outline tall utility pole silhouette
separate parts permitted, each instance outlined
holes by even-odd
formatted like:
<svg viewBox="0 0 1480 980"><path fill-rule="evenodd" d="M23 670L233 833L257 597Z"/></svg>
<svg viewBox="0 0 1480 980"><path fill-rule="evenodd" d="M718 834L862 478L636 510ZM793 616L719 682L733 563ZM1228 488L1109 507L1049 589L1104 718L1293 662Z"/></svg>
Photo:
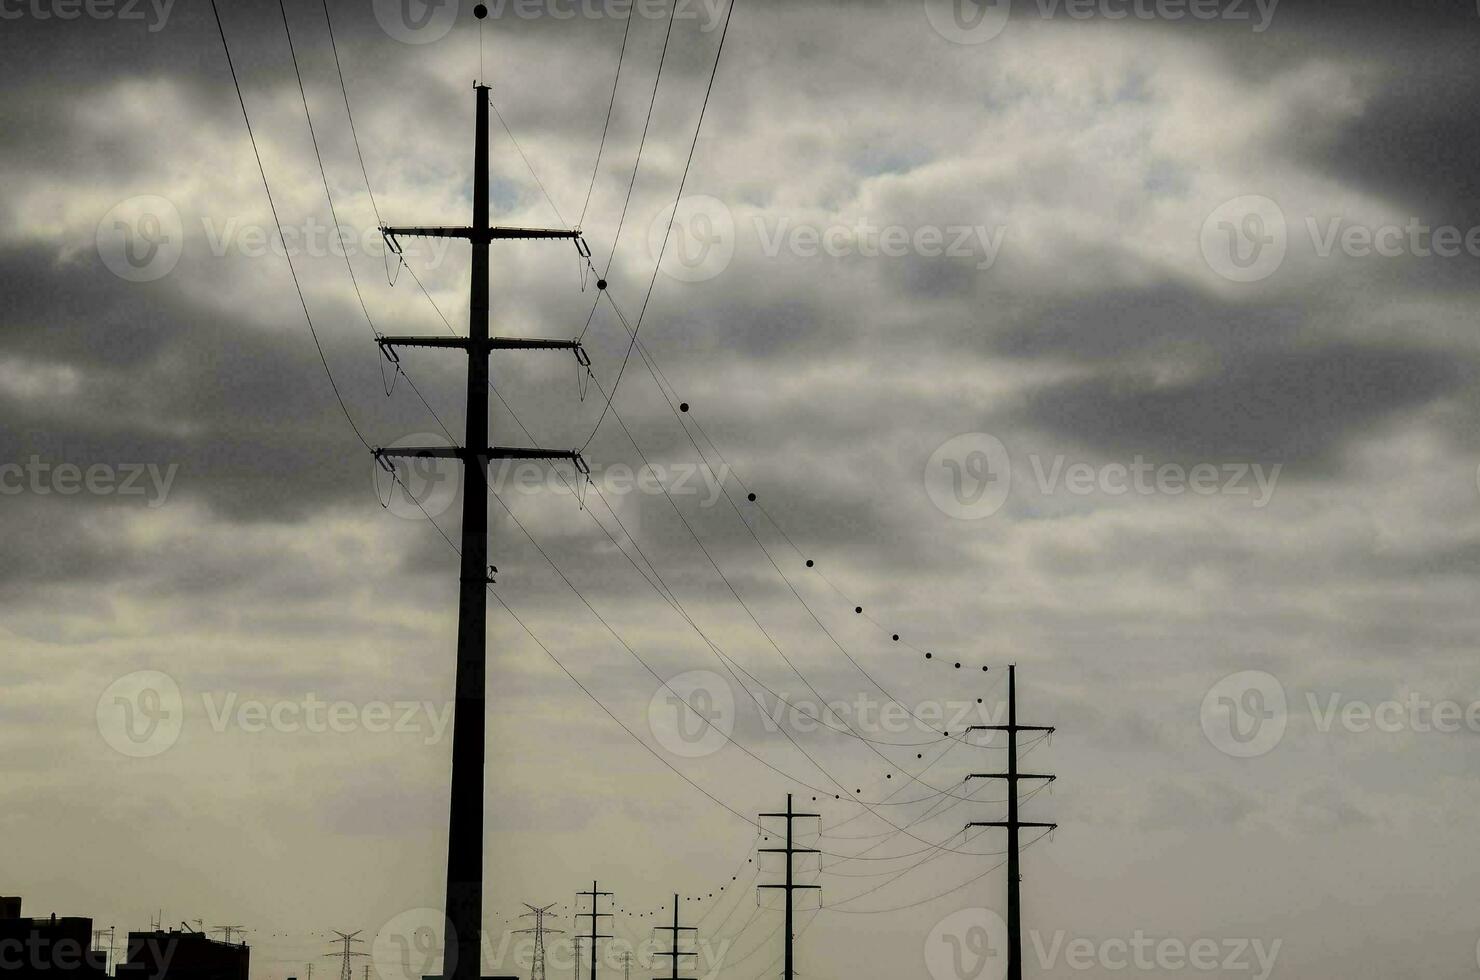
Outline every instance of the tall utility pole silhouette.
<svg viewBox="0 0 1480 980"><path fill-rule="evenodd" d="M795 847L793 843L793 823L795 819L820 817L816 814L794 812L792 804L792 794L787 795L787 809L785 813L761 813L760 818L786 818L786 848L761 848L760 853L782 853L786 855L785 883L778 885L759 885L764 889L777 889L785 891L784 952L784 980L794 980L795 974L794 949L794 917L793 894L796 890L821 890L819 885L795 884L793 856L797 854L808 854L819 853L816 849Z"/></svg>
<svg viewBox="0 0 1480 980"><path fill-rule="evenodd" d="M680 978L679 973L679 958L684 957L698 957L698 951L681 951L679 947L681 934L685 932L694 932L697 941L697 929L693 927L681 926L679 922L679 895L674 894L673 925L654 927L659 931L670 932L670 949L665 951L655 951L654 956L669 957L671 960L671 969L669 978L654 978L654 980L692 980L692 978Z"/></svg>
<svg viewBox="0 0 1480 980"><path fill-rule="evenodd" d="M602 897L611 897L614 893L599 891L597 882L593 881L592 890L577 892L577 898L590 896L592 909L589 913L576 912L576 918L590 918L590 932L581 937L590 941L591 964L590 969L590 980L596 980L598 964L598 940L612 938L612 936L598 933L598 918L612 918L611 913L599 913L599 902Z"/></svg>
<svg viewBox="0 0 1480 980"><path fill-rule="evenodd" d="M352 933L344 933L333 929L335 934L343 944L343 949L338 952L323 954L328 957L342 957L340 980L353 980L352 973L352 958L358 956L368 956L365 952L351 950L351 944L364 942L358 938L359 931Z"/></svg>
<svg viewBox="0 0 1480 980"><path fill-rule="evenodd" d="M1017 769L1018 751L1017 732L1055 732L1055 727L1018 725L1016 721L1015 686L1015 665L1009 665L1008 696L1008 725L969 726L968 731L1004 731L1008 733L1008 772L971 774L966 779L1002 779L1007 781L1008 816L1006 821L984 821L968 823L967 827L1005 827L1008 833L1007 859L1008 895L1008 934L1009 950L1006 980L1022 980L1022 958L1019 847L1019 829L1024 828L1056 828L1056 823L1020 821L1018 817L1018 783L1022 780L1055 780L1056 775L1019 773Z"/></svg>
<svg viewBox="0 0 1480 980"><path fill-rule="evenodd" d="M480 940L482 924L487 588L491 581L488 557L488 466L493 459L569 459L582 472L588 472L579 452L489 447L489 356L494 349L564 348L580 351L578 342L489 338L489 245L495 239L580 239L580 231L528 228L498 228L489 226L488 126L489 86L477 83L472 225L468 227L381 227L381 231L393 253L401 253L398 236L466 239L472 244L469 337L377 337L385 356L396 362L395 346L412 346L461 349L467 351L466 430L464 446L375 450L375 457L386 471L395 472L391 457L452 458L462 462L464 471L460 582L445 913L448 921L444 945L444 976L450 980L480 980Z"/></svg>
<svg viewBox="0 0 1480 980"><path fill-rule="evenodd" d="M115 926L111 926L105 930L94 930L94 943L100 943L105 935L108 939L107 947L103 947L105 953L105 973L112 963L116 962Z"/></svg>
<svg viewBox="0 0 1480 980"><path fill-rule="evenodd" d="M556 906L552 904L544 907L538 907L525 903L525 907L531 910L520 917L533 917L535 921L534 928L517 930L517 934L534 933L535 941L531 970L531 980L546 980L546 958L544 940L545 934L563 934L563 930L550 929L545 926L545 916Z"/></svg>

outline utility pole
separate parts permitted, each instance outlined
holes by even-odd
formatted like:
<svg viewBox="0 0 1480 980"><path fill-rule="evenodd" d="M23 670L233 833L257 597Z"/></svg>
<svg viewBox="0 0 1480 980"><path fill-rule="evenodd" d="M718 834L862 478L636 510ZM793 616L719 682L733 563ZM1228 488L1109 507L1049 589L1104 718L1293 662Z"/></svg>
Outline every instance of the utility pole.
<svg viewBox="0 0 1480 980"><path fill-rule="evenodd" d="M534 928L517 930L516 934L534 933L535 941L531 970L531 980L546 980L546 960L544 938L546 934L563 934L563 930L550 929L545 926L545 916L556 906L552 904L544 907L538 907L525 903L525 907L531 910L520 917L533 917L535 921Z"/></svg>
<svg viewBox="0 0 1480 980"><path fill-rule="evenodd" d="M681 932L693 932L697 942L697 929L693 927L681 926L679 922L679 895L674 894L673 926L654 927L659 931L666 931L670 933L670 950L658 951L653 955L671 958L671 969L669 978L654 978L654 980L692 980L692 978L680 978L679 973L679 957L698 957L697 951L689 952L679 950Z"/></svg>
<svg viewBox="0 0 1480 980"><path fill-rule="evenodd" d="M623 955L624 980L631 980L630 973L631 952L624 952Z"/></svg>
<svg viewBox="0 0 1480 980"><path fill-rule="evenodd" d="M493 459L568 459L583 473L589 472L579 452L489 447L489 358L492 350L570 348L584 364L586 360L578 342L489 338L489 245L495 239L575 239L582 248L580 231L489 226L488 128L489 86L477 83L472 225L467 227L381 227L381 231L393 253L401 254L398 236L467 239L471 245L469 337L381 337L376 339L387 359L397 362L396 346L451 348L467 351L466 426L464 446L374 450L379 464L394 475L393 457L455 458L464 468L460 584L445 910L448 922L444 945L445 980L480 980L482 924L486 666L486 590L491 581L488 553L488 467Z"/></svg>
<svg viewBox="0 0 1480 980"><path fill-rule="evenodd" d="M223 932L223 942L230 945L232 933L243 934L245 931L245 927L238 925L222 925L211 928L210 932Z"/></svg>
<svg viewBox="0 0 1480 980"><path fill-rule="evenodd" d="M580 980L581 976L580 936L572 936L573 956L573 980Z"/></svg>
<svg viewBox="0 0 1480 980"><path fill-rule="evenodd" d="M342 958L340 980L352 980L352 957L370 955L364 952L351 950L351 944L364 942L358 938L359 931L347 934L333 929L335 934L343 944L343 949L338 952L323 954L328 957L336 956Z"/></svg>
<svg viewBox="0 0 1480 980"><path fill-rule="evenodd" d="M784 954L784 980L795 980L794 944L794 917L793 894L796 890L821 890L819 885L795 884L794 879L793 855L819 853L816 849L794 847L793 842L793 823L796 818L821 818L816 814L793 812L792 794L787 795L787 809L785 813L761 813L760 818L786 818L786 848L761 848L760 853L782 853L786 855L785 883L778 885L759 885L764 889L777 889L785 891Z"/></svg>
<svg viewBox="0 0 1480 980"><path fill-rule="evenodd" d="M116 963L115 927L111 926L105 930L93 930L95 944L100 943L105 935L108 939L107 947L101 947L105 953L105 975L111 965Z"/></svg>
<svg viewBox="0 0 1480 980"><path fill-rule="evenodd" d="M984 821L968 823L967 827L1002 827L1007 829L1008 925L1009 954L1006 980L1022 980L1022 947L1021 924L1019 833L1020 828L1056 828L1056 823L1022 821L1018 819L1018 783L1023 780L1056 780L1056 775L1046 774L1019 773L1017 769L1018 753L1017 732L1055 732L1055 727L1018 725L1016 721L1015 686L1015 665L1009 665L1008 696L1008 725L969 726L968 731L1004 731L1008 733L1008 765L1006 773L984 773L967 775L967 779L1004 779L1007 783L1008 816L1006 821Z"/></svg>
<svg viewBox="0 0 1480 980"><path fill-rule="evenodd" d="M613 936L598 933L598 920L603 917L612 918L611 913L599 913L599 902L602 897L611 897L613 893L599 891L597 882L593 881L592 890L577 892L577 900L581 897L591 897L592 909L589 913L576 912L576 918L590 918L590 932L581 937L590 941L591 960L590 973L590 980L597 980L598 950L597 941L601 939L609 939Z"/></svg>

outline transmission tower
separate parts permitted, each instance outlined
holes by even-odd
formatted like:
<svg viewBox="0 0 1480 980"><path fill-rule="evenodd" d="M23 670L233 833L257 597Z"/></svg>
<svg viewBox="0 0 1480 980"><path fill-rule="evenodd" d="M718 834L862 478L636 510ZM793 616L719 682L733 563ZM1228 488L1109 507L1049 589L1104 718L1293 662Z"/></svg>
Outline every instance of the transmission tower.
<svg viewBox="0 0 1480 980"><path fill-rule="evenodd" d="M531 911L521 915L521 918L533 917L535 921L534 928L517 930L516 934L532 933L536 937L531 969L531 980L546 980L546 957L544 941L545 934L563 934L563 930L551 929L545 926L545 916L556 906L552 904L544 907L538 907L525 903L525 907Z"/></svg>
<svg viewBox="0 0 1480 980"><path fill-rule="evenodd" d="M590 932L585 934L581 938L589 940L591 953L590 980L596 980L598 965L598 940L614 938L610 935L598 933L598 919L603 918L612 918L611 913L602 913L598 910L601 897L611 897L613 893L599 891L597 882L593 881L592 890L577 892L577 898L590 897L592 908L590 912L577 912L576 918L590 918Z"/></svg>
<svg viewBox="0 0 1480 980"><path fill-rule="evenodd" d="M239 925L219 925L209 930L214 933L219 932L223 933L223 943L230 944L233 933L242 934L246 931L244 927Z"/></svg>
<svg viewBox="0 0 1480 980"><path fill-rule="evenodd" d="M1004 725L969 726L968 731L1004 731L1008 733L1008 772L971 774L966 779L1002 779L1007 781L1007 821L981 821L969 823L966 827L998 827L1007 829L1008 929L1009 954L1006 980L1022 980L1022 958L1020 888L1021 883L1019 833L1020 828L1056 828L1056 823L1022 821L1018 819L1019 796L1018 783L1023 780L1056 780L1056 775L1046 774L1019 773L1017 769L1018 753L1017 732L1054 733L1054 727L1018 725L1016 721L1015 686L1015 665L1008 665L1008 723Z"/></svg>
<svg viewBox="0 0 1480 980"><path fill-rule="evenodd" d="M567 459L583 473L589 472L579 452L489 447L489 402L490 354L494 350L571 348L582 363L587 363L579 342L489 338L489 246L496 239L574 239L585 254L580 231L489 226L488 86L477 83L472 226L381 227L390 251L400 255L399 236L466 239L471 245L469 337L377 337L386 358L397 362L396 346L464 349L468 358L464 446L374 450L381 467L394 474L393 457L459 459L464 469L460 584L445 910L448 924L444 947L445 980L480 980L480 939L482 926L487 587L491 581L488 554L488 467L494 459Z"/></svg>
<svg viewBox="0 0 1480 980"><path fill-rule="evenodd" d="M670 950L654 952L655 956L669 957L671 961L671 969L669 978L654 978L654 980L692 980L692 978L683 978L679 976L679 958L684 957L698 957L697 951L681 951L679 947L681 934L687 932L694 932L697 941L697 929L693 927L681 926L679 922L679 896L674 894L673 925L654 927L659 931L670 932Z"/></svg>
<svg viewBox="0 0 1480 980"><path fill-rule="evenodd" d="M340 980L353 980L352 973L352 958L358 956L368 956L365 952L351 950L351 944L364 942L357 938L360 932L345 933L332 929L343 945L342 951L322 954L327 957L342 957Z"/></svg>
<svg viewBox="0 0 1480 980"><path fill-rule="evenodd" d="M786 818L786 846L782 848L760 848L760 853L781 853L786 855L785 884L759 885L761 889L776 889L785 892L784 952L784 980L795 980L794 946L794 916L793 893L797 890L821 890L819 885L795 884L793 855L819 853L816 849L795 847L793 841L793 824L796 819L809 818L820 818L818 814L798 813L793 810L792 794L788 794L786 813L761 813L760 818Z"/></svg>

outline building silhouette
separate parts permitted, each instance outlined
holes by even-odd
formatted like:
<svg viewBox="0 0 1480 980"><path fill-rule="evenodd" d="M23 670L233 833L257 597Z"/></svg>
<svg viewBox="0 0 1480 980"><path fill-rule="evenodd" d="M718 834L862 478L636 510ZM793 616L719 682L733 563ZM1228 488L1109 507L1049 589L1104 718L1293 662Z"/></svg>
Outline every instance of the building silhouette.
<svg viewBox="0 0 1480 980"><path fill-rule="evenodd" d="M93 921L90 917L59 917L53 914L46 918L30 918L21 916L22 900L17 896L0 897L0 976L6 980L57 979L64 977L68 980L106 980L106 951L92 949Z"/></svg>
<svg viewBox="0 0 1480 980"><path fill-rule="evenodd" d="M128 933L127 960L117 968L115 975L119 980L248 980L250 948L244 943L236 944L219 941L199 932L170 929Z"/></svg>

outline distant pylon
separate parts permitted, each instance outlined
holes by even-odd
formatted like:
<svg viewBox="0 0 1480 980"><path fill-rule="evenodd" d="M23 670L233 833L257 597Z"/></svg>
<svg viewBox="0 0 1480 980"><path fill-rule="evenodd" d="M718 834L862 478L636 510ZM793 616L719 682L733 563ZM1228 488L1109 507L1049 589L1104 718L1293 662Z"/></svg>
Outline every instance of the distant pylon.
<svg viewBox="0 0 1480 980"><path fill-rule="evenodd" d="M673 926L654 927L659 931L670 933L671 946L669 950L655 952L655 956L670 958L671 968L670 977L666 980L691 980L679 976L679 958L697 957L697 951L684 951L680 949L681 936L685 933L695 933L694 940L697 946L697 931L695 927L683 926L679 924L679 913L680 895L674 894ZM655 980L663 980L663 978L655 978Z"/></svg>
<svg viewBox="0 0 1480 980"><path fill-rule="evenodd" d="M554 908L554 904L538 907L525 903L525 907L531 911L519 917L533 917L535 921L534 928L517 930L516 933L532 933L536 937L531 969L531 980L546 980L546 954L544 940L546 934L563 934L564 930L550 929L545 926L545 916Z"/></svg>
<svg viewBox="0 0 1480 980"><path fill-rule="evenodd" d="M1001 779L1006 781L1008 813L1006 821L974 821L967 824L967 830L976 827L1006 828L1008 835L1007 847L1008 953L1006 980L1022 980L1021 880L1019 831L1023 828L1043 828L1051 831L1057 827L1057 823L1019 820L1019 782L1024 780L1053 782L1056 778L1054 774L1022 773L1018 770L1018 732L1054 733L1054 726L1018 725L1016 712L1015 665L1008 665L1008 724L969 726L968 733L976 731L1007 732L1007 771L1003 773L972 773L966 779Z"/></svg>
<svg viewBox="0 0 1480 980"><path fill-rule="evenodd" d="M360 934L358 930L352 933L344 933L336 930L332 930L343 944L343 949L339 952L324 954L326 956L337 956L342 958L340 980L353 980L352 971L352 957L370 955L361 951L354 951L350 948L352 943L364 942L356 937Z"/></svg>
<svg viewBox="0 0 1480 980"><path fill-rule="evenodd" d="M785 884L762 884L758 888L781 890L785 896L783 967L783 980L795 980L794 941L795 937L793 893L798 890L820 890L820 885L798 884L794 881L795 868L793 859L795 855L821 853L816 849L795 847L793 837L793 822L798 819L819 819L819 814L799 813L793 810L791 793L787 795L787 812L759 814L763 818L784 818L786 822L786 846L782 848L760 848L760 853L782 853L786 858Z"/></svg>
<svg viewBox="0 0 1480 980"><path fill-rule="evenodd" d="M244 927L239 925L221 925L212 927L211 932L219 932L223 933L223 943L230 944L233 933L241 934L246 931Z"/></svg>
<svg viewBox="0 0 1480 980"><path fill-rule="evenodd" d="M593 881L592 890L577 892L577 898L590 897L592 907L590 912L577 912L576 918L590 918L590 931L582 937L590 941L591 953L590 980L597 980L598 958L598 941L602 939L612 939L612 935L600 934L598 930L599 918L613 918L612 913L601 913L598 908L602 897L610 898L614 893L599 890L597 882ZM580 980L578 971L576 980Z"/></svg>

